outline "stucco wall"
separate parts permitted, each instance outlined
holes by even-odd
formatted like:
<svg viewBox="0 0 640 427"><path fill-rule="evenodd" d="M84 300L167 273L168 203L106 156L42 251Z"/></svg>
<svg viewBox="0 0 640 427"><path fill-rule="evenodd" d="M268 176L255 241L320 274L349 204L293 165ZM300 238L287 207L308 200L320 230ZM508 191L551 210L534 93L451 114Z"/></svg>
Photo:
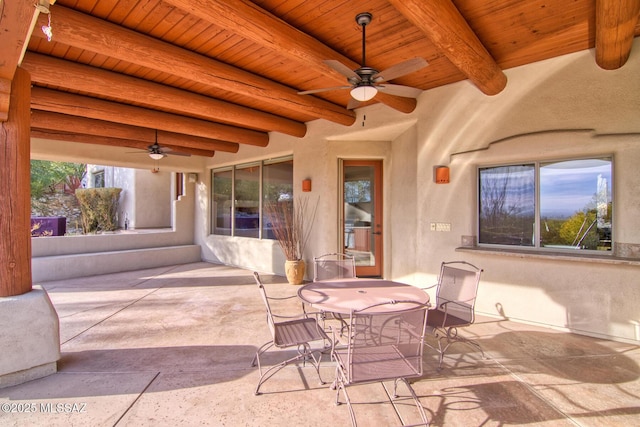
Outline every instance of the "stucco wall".
<svg viewBox="0 0 640 427"><path fill-rule="evenodd" d="M172 207L171 200L173 183L172 178L173 174L169 172L158 172L154 173L144 170L135 170L135 207L131 225L132 228L162 228L171 226L171 211Z"/></svg>
<svg viewBox="0 0 640 427"><path fill-rule="evenodd" d="M640 264L604 263L554 257L505 256L494 253L459 251L462 235L476 235L476 173L478 165L601 154L614 154L615 240L640 245L640 177L637 166L640 160L640 45L637 39L628 64L616 71L604 71L596 66L593 51L587 51L504 71L508 77L507 89L495 96L486 96L467 81L428 91L420 97L416 111L406 116L380 104L359 111L356 123L349 128L317 120L309 124L306 137L299 139L272 133L269 148L242 147L237 155L221 153L207 163L208 168L289 154L294 154L294 188L299 195L301 179L312 178L314 187L309 197L319 197L319 213L305 258L309 261L316 255L338 248L338 158L371 158L384 160L384 253L384 276L420 286L434 284L442 260L466 259L484 268L478 303L479 312L633 342L640 342ZM198 189L198 208L196 212L196 242L202 246L204 259L283 275L283 257L274 242L209 235L209 211L210 173ZM451 184L434 184L433 166L448 165L451 169ZM431 222L450 222L451 232L430 232Z"/></svg>

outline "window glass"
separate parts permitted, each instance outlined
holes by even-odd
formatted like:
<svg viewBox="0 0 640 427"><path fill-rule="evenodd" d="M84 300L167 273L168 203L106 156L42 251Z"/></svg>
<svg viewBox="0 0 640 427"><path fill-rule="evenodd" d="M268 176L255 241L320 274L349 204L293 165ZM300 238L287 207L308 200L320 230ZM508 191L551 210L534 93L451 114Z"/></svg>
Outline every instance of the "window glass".
<svg viewBox="0 0 640 427"><path fill-rule="evenodd" d="M92 184L94 188L104 188L105 186L105 175L104 170L100 170L93 173L93 182Z"/></svg>
<svg viewBox="0 0 640 427"><path fill-rule="evenodd" d="M260 165L252 165L236 168L235 173L234 189L235 189L234 218L235 222L234 227L234 235L246 237L259 237L260 209L259 198L260 190Z"/></svg>
<svg viewBox="0 0 640 427"><path fill-rule="evenodd" d="M293 200L293 160L288 160L280 162L267 164L263 165L263 200L265 204L269 202L284 202ZM275 237L272 231L271 222L266 214L263 221L263 238L274 239Z"/></svg>
<svg viewBox="0 0 640 427"><path fill-rule="evenodd" d="M561 248L599 250L611 250L611 159L583 159L540 164L540 200L541 246Z"/></svg>
<svg viewBox="0 0 640 427"><path fill-rule="evenodd" d="M526 246L534 246L535 198L535 166L530 165L505 166L480 169L479 232L479 243Z"/></svg>
<svg viewBox="0 0 640 427"><path fill-rule="evenodd" d="M221 235L231 235L232 201L232 170L213 172L213 198L212 219L213 229L211 233Z"/></svg>
<svg viewBox="0 0 640 427"><path fill-rule="evenodd" d="M479 243L518 246L532 246L540 248L594 250L610 251L612 247L612 190L611 186L612 162L610 158L593 158L483 168L479 169Z"/></svg>
<svg viewBox="0 0 640 427"><path fill-rule="evenodd" d="M285 157L256 163L240 165L212 171L212 234L274 239L269 220L264 212L266 202L271 201L287 202L292 205L293 201L293 157ZM261 223L263 228L261 233Z"/></svg>

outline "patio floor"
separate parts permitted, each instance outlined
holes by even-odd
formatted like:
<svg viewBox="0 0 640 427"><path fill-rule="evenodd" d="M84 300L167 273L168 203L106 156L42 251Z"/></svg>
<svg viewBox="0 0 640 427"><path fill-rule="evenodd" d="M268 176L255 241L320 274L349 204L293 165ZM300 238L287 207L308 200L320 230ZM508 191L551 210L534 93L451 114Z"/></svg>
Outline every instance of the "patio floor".
<svg viewBox="0 0 640 427"><path fill-rule="evenodd" d="M334 406L335 392L319 383L312 367L288 366L263 385L260 397L253 394L258 377L257 369L249 366L256 349L269 338L264 309L250 271L206 263L198 263L169 267L43 283L59 315L62 357L56 374L13 387L0 389L0 426L115 426L293 426L350 425L347 405ZM433 426L492 426L515 425L554 426L637 426L640 419L640 346L595 339L483 316L464 333L478 339L488 359L467 345L455 344L438 373L436 352L426 348L425 377L413 384ZM399 424L379 384L357 386L349 389L360 425L386 426ZM269 294L280 296L295 294L296 288L280 277L263 275ZM321 372L326 382L333 379L334 368L326 356ZM265 363L275 362L274 353L266 353ZM32 413L10 413L11 409L31 409ZM299 303L289 307L299 311Z"/></svg>

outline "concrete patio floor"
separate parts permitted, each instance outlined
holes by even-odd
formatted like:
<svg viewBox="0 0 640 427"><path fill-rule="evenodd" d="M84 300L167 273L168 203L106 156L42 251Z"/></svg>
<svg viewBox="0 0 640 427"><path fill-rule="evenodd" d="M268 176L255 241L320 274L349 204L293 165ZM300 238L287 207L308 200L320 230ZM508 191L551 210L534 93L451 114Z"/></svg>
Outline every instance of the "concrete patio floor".
<svg viewBox="0 0 640 427"><path fill-rule="evenodd" d="M59 315L62 357L56 374L16 386L0 389L0 426L293 426L350 426L347 405L334 406L335 392L320 384L311 365L286 367L263 385L260 396L253 395L259 373L249 365L257 348L269 339L264 308L250 271L206 263L200 263L43 283ZM486 352L487 360L468 345L453 345L441 371L437 370L437 353L425 349L425 377L413 384L433 426L493 426L516 425L553 426L637 426L640 420L640 346L595 339L500 319L482 317L464 334L476 338ZM400 424L378 383L349 388L358 420L362 426L383 426ZM286 284L283 277L264 275L268 291L275 296L294 295L298 287ZM334 368L326 356L321 372L325 381L333 380ZM265 354L266 365L278 360L278 351ZM285 308L299 311L298 302Z"/></svg>

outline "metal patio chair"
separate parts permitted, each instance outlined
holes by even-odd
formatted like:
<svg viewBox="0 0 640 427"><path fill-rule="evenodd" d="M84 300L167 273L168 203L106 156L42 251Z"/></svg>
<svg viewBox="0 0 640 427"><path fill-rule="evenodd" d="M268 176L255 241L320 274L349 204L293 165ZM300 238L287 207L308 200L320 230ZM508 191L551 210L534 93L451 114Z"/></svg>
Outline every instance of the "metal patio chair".
<svg viewBox="0 0 640 427"><path fill-rule="evenodd" d="M341 389L349 409L352 425L357 426L355 414L347 390L350 386L380 382L384 388L401 422L406 424L399 412L397 388L400 382L405 384L418 410L422 423L411 425L429 425L423 408L408 379L421 377L423 373L423 360L424 338L428 305L415 301L389 301L351 312L348 323L347 346L337 346L336 332L342 332L334 330L332 353L333 358L336 362L336 379L332 387L336 388L336 405L340 404L340 391ZM388 390L385 381L393 381L393 393Z"/></svg>
<svg viewBox="0 0 640 427"><path fill-rule="evenodd" d="M313 282L321 281L356 278L355 257L342 253L329 253L314 258L314 273ZM346 323L340 314L330 313L323 313L323 321L333 318L341 322L344 328L346 328Z"/></svg>
<svg viewBox="0 0 640 427"><path fill-rule="evenodd" d="M428 345L439 352L439 364L437 368L441 369L445 353L450 346L457 342L462 342L472 346L481 352L483 360L485 356L480 345L475 341L459 335L458 328L466 327L474 323L475 317L474 309L480 277L483 270L465 261L442 262L437 284L424 289L436 288L436 305L429 311L427 325L432 331L438 342L438 348Z"/></svg>
<svg viewBox="0 0 640 427"><path fill-rule="evenodd" d="M319 371L322 353L329 349L329 338L317 321L315 317L310 317L308 313L302 313L298 316L280 316L272 313L270 302L278 300L280 301L298 297L297 296L283 297L269 297L258 273L254 272L254 277L266 308L267 321L272 338L258 349L252 361L251 366L258 366L260 377L255 391L256 395L260 394L260 386L281 369L289 364L302 360L304 364L309 359L316 371L321 384L324 384ZM298 354L262 371L260 357L265 351L274 346L280 349L296 348ZM323 349L317 350L318 356L314 355L310 342L323 341ZM283 319L278 321L275 319Z"/></svg>
<svg viewBox="0 0 640 427"><path fill-rule="evenodd" d="M353 256L341 253L332 253L314 257L314 282L319 281L352 278L356 278L355 259Z"/></svg>

